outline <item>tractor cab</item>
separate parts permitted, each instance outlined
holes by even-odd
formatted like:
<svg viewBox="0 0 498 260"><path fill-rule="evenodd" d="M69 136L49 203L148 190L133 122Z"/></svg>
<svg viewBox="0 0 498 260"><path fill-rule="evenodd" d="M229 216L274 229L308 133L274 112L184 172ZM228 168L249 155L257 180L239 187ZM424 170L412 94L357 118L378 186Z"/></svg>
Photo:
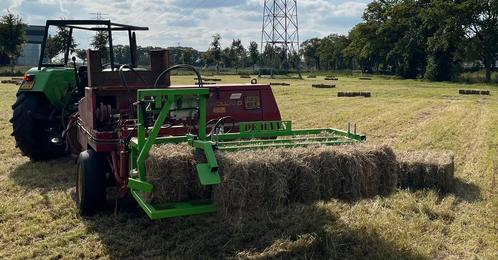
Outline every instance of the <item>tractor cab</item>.
<svg viewBox="0 0 498 260"><path fill-rule="evenodd" d="M107 40L107 48L109 55L108 62L101 64L103 71L117 71L121 65L116 63L114 53L113 32L127 32L128 36L130 58L128 66L133 68L137 67L137 56L136 31L148 30L149 28L115 23L108 20L47 20L39 59L38 66L27 70L17 94L17 99L13 107L14 112L11 121L13 125L13 135L16 140L16 144L23 154L34 160L47 160L56 158L67 154L64 134L70 115L77 111L76 103L84 96L84 89L88 84L88 68L86 64L77 65L74 57L71 62L70 56L73 34L76 30L99 32L106 32ZM59 63L52 63L46 57L50 51L49 38L49 29L55 27L68 29L68 33L65 38L63 56Z"/></svg>

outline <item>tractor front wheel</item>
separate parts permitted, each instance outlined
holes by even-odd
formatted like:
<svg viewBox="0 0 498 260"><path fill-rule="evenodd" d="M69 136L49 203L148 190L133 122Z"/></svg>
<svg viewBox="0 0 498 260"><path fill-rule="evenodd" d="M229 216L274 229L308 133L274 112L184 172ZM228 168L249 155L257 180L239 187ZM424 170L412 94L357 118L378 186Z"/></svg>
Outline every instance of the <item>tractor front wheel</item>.
<svg viewBox="0 0 498 260"><path fill-rule="evenodd" d="M62 137L63 128L59 120L50 119L50 114L53 113L49 102L44 96L37 93L20 93L16 101L12 107L13 111L13 116L11 120L13 131L12 136L14 136L16 141L16 145L21 151L23 155L27 156L36 161L54 159L62 156L66 154L65 147L65 143Z"/></svg>
<svg viewBox="0 0 498 260"><path fill-rule="evenodd" d="M92 149L81 152L78 158L76 189L77 197L77 204L81 215L91 215L96 213L105 207L106 203L106 173L105 169L107 169L105 158L102 154L96 152Z"/></svg>

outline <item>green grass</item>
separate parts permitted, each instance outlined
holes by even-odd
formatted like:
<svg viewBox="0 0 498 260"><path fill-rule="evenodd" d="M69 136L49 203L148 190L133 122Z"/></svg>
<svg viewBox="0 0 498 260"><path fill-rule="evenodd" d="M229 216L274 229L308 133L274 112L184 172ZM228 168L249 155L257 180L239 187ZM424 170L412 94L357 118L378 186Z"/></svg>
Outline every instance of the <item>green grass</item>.
<svg viewBox="0 0 498 260"><path fill-rule="evenodd" d="M397 258L471 258L498 259L498 202L496 184L498 164L498 89L492 85L470 85L375 78L370 81L361 81L355 78L339 77L337 89L312 89L310 84L321 82L323 78L316 79L294 80L279 80L293 83L290 87L277 86L273 88L284 119L293 120L296 128L311 127L330 127L346 128L348 122L357 123L359 131L366 134L370 143L386 143L398 149L449 149L456 153L456 177L453 193L442 195L430 190L420 191L400 190L389 196L350 202L335 200L318 202L312 205L297 205L284 211L270 214L252 214L249 208L247 216L227 220L215 214L158 221L151 221L130 201L119 201L115 212L113 200L108 211L95 217L83 218L78 215L74 200L75 166L72 157L44 163L33 163L20 155L10 134L11 105L15 99L16 85L0 85L0 143L0 258L121 258L125 257L220 258L224 257L337 258L372 258L376 259ZM458 96L458 88L474 88L491 90L492 96ZM337 91L372 91L372 98L336 98ZM224 76L222 82L249 82L234 76ZM174 77L174 83L192 82L192 76ZM259 80L267 84L269 79Z"/></svg>

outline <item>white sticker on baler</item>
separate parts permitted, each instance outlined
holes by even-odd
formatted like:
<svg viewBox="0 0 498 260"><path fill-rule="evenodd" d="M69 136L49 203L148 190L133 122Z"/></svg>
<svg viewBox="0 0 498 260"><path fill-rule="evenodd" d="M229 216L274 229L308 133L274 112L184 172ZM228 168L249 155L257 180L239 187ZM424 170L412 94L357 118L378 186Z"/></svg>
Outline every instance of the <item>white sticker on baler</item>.
<svg viewBox="0 0 498 260"><path fill-rule="evenodd" d="M241 99L242 93L232 93L230 97L231 100L236 99Z"/></svg>

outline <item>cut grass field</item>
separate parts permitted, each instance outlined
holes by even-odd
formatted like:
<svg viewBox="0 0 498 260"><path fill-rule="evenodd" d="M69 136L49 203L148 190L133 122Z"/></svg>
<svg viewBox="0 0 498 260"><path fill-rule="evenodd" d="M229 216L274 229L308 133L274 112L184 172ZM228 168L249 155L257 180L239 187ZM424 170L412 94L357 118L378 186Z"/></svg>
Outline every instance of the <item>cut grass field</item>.
<svg viewBox="0 0 498 260"><path fill-rule="evenodd" d="M432 258L467 259L471 258L498 259L498 200L496 183L498 166L498 87L491 85L469 85L375 78L369 81L361 81L355 78L340 77L336 89L314 89L311 85L325 82L321 76L315 79L277 81L290 82L292 86L277 86L273 87L283 118L293 120L295 128L314 127L327 127L346 128L348 122L356 123L359 131L366 134L370 143L385 143L402 150L421 149L452 150L455 154L456 178L452 192L443 195L431 190L412 191L400 189L389 196L350 202L338 200L321 201L311 205L296 205L284 211L267 214L255 214L249 210L246 216L227 220L215 214L156 221L150 221L132 201L120 201L115 209L113 201L109 201L109 210L98 216L83 218L78 215L74 200L75 170L74 159L69 157L54 161L33 163L20 155L11 136L11 126L9 121L17 87L13 85L0 85L0 174L0 258L132 258L145 257L200 258L245 257L268 258L359 258L382 259L397 258L420 259ZM338 98L337 91L372 91L372 98ZM460 96L457 91L464 88L491 90L491 96ZM250 81L232 76L222 76L222 83ZM173 78L174 83L192 83L192 75ZM269 78L259 82L270 83Z"/></svg>

